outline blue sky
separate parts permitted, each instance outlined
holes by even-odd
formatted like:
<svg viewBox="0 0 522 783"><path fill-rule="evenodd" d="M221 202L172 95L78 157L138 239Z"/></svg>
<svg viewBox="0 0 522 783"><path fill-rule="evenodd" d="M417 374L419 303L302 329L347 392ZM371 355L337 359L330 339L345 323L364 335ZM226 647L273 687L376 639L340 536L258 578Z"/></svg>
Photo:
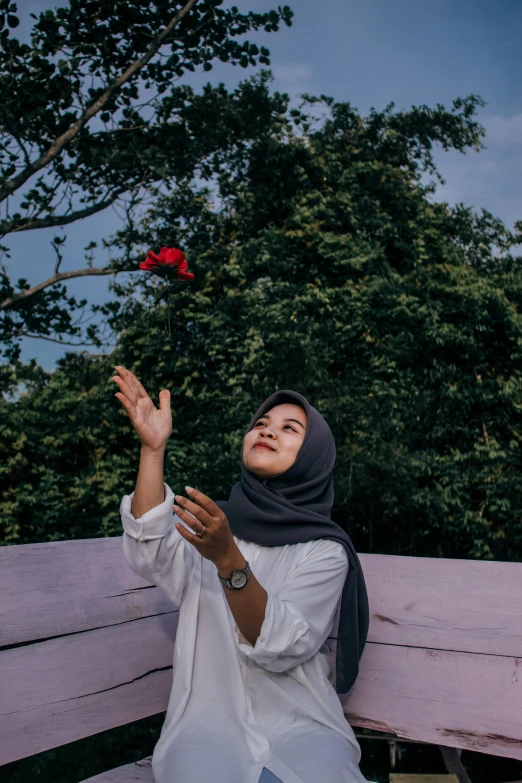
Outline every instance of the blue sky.
<svg viewBox="0 0 522 783"><path fill-rule="evenodd" d="M449 108L453 100L475 92L488 102L478 117L487 130L486 149L479 154L437 153L437 162L447 184L438 188L437 198L452 203L462 201L477 208L485 207L511 226L522 214L522 0L357 0L287 1L295 13L292 28L282 27L278 33L259 33L247 37L270 48L275 88L296 96L301 92L330 95L349 102L365 115L372 106L381 111L392 100L399 111L413 105L442 103ZM48 243L56 233L68 235L61 271L85 267L82 250L91 239L100 239L116 230L121 219L113 209L64 229L27 232L2 241L11 248L12 258L7 264L12 278L26 277L33 285L53 274L54 254ZM230 88L255 71L218 63L210 73L190 74L182 80L197 88L207 82L223 82ZM24 339L22 359L36 358L49 371L66 351L80 350L39 339ZM108 297L108 277L73 280L67 285L69 293L100 303ZM31 19L22 19L29 13L55 7L60 3L19 1L20 35L28 35ZM223 6L239 5L242 10L265 11L277 6L268 0L235 1ZM107 259L100 253L95 264L102 265Z"/></svg>

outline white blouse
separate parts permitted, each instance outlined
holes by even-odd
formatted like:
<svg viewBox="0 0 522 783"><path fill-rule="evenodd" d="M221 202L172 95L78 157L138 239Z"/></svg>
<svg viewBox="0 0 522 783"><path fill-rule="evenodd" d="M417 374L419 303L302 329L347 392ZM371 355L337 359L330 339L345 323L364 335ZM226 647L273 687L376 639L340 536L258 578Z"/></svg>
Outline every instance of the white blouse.
<svg viewBox="0 0 522 783"><path fill-rule="evenodd" d="M348 569L348 558L341 543L325 539L267 548L235 537L236 543L268 595L265 617L254 647L238 629L219 580L216 566L186 541L174 527L174 519L184 524L173 512L174 492L165 484L165 501L137 519L131 513L132 494L123 496L121 507L124 555L131 569L163 590L180 611L173 656L173 681L165 721L153 753L152 766L156 783L257 783L265 766L284 783L366 783L358 766L361 755L360 746L346 718L334 686L330 663L331 649L325 639L336 629L341 595Z"/></svg>

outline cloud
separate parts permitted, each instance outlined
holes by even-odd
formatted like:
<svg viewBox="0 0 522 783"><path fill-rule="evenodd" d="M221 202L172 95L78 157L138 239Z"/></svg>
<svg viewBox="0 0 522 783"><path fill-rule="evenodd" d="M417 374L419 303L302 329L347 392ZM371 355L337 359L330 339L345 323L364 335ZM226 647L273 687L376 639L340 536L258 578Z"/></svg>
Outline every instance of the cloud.
<svg viewBox="0 0 522 783"><path fill-rule="evenodd" d="M499 115L494 115L482 121L487 133L485 144L518 144L522 145L522 112L510 117L506 117Z"/></svg>
<svg viewBox="0 0 522 783"><path fill-rule="evenodd" d="M313 71L312 65L308 63L274 63L272 66L272 71L275 78L275 86L278 90L293 94L310 90L311 86Z"/></svg>

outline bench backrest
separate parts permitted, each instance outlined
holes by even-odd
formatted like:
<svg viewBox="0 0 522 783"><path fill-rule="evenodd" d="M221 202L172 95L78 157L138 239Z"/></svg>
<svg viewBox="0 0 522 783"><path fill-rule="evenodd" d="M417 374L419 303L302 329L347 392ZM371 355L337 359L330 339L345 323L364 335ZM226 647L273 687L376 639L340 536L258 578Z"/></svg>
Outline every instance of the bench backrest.
<svg viewBox="0 0 522 783"><path fill-rule="evenodd" d="M179 613L160 589L134 574L124 559L121 536L0 548L0 765L165 711L172 683L173 647ZM401 737L522 759L522 564L361 554L371 609L369 634L357 682L342 705L352 726L374 729Z"/></svg>

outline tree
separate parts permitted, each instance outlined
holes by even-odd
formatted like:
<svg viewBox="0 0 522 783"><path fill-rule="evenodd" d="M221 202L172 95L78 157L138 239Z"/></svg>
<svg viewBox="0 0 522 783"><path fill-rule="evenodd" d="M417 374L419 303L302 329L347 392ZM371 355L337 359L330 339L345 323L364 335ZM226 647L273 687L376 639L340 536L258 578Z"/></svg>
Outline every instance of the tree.
<svg viewBox="0 0 522 783"><path fill-rule="evenodd" d="M148 273L116 278L104 315L120 338L112 355L66 354L52 374L17 360L4 369L5 383L19 398L0 401L0 448L7 458L0 467L0 543L11 544L122 534L118 510L122 495L134 488L140 448L110 381L114 363L133 368L155 400L161 387L171 389L175 425L166 453L166 479L177 493L188 482L216 499L225 498L239 475L239 450L245 427L260 401L279 387L299 390L327 417L337 444L334 519L347 530L359 552L516 560L522 559L520 455L522 431L520 258L513 253L522 225L512 233L490 214L433 202L433 186L421 184L421 172L433 170L432 145L464 151L479 148L483 132L474 117L481 100L470 95L450 109L421 107L395 113L392 106L363 118L348 104L309 97L300 110L290 110L286 96L269 95L266 74L219 98L233 105L263 106L261 126L207 169L208 185L187 179L172 193L160 198L133 228L117 232L111 249L120 260L140 257L147 246L181 246L197 276L176 295L171 339L165 332L166 304L154 305L156 278ZM151 718L12 765L10 783L39 777L42 783L67 783L149 755L158 739L162 721ZM325 119L313 119L318 104Z"/></svg>
<svg viewBox="0 0 522 783"><path fill-rule="evenodd" d="M141 207L205 166L210 155L225 158L229 148L251 134L256 112L233 117L220 102L221 90L207 88L203 96L176 82L199 66L209 72L215 59L244 67L269 62L268 49L234 39L254 30L277 31L280 23L291 25L292 11L286 6L261 14L220 8L222 0L166 0L154 4L125 0L70 0L68 6L42 12L33 25L31 44L20 43L11 32L17 25L16 4L1 0L0 11L0 94L0 201L4 206L4 217L0 221L0 239L14 233L52 227L63 228L118 204L125 210L125 223L130 230ZM112 275L129 267L107 263L98 269L92 265L93 242L87 246L84 267L61 272L63 236L57 234L52 243L57 255L54 273L32 286L23 278L11 283L4 263L0 272L0 340L6 345L5 356L11 359L19 356L19 338L28 333L62 341L64 336L82 335L82 326L71 317L79 310L81 316L88 302L69 297L63 281L86 275ZM86 338L95 341L98 329L95 324L86 329ZM10 258L8 245L0 245L0 250Z"/></svg>
<svg viewBox="0 0 522 783"><path fill-rule="evenodd" d="M164 245L183 247L197 278L176 295L171 339L165 334L165 305L153 306L157 280L147 272L113 288L118 300L105 311L120 340L112 356L67 355L52 375L26 370L27 391L15 402L3 402L0 447L14 455L3 473L3 540L7 543L120 534L119 501L133 486L139 453L135 436L109 388L112 364L130 366L156 399L161 387L171 388L175 429L167 450L167 479L174 489L187 483L220 500L238 478L240 445L245 425L261 400L278 388L292 388L306 395L330 423L338 446L334 519L350 533L358 550L395 554L515 560L522 556L520 480L522 387L520 258L511 251L521 238L488 213L432 201L433 184L422 184L422 172L433 171L432 145L464 151L480 147L483 130L474 118L481 99L473 96L455 102L451 110L423 106L396 113L392 106L363 118L350 104L307 96L301 109L289 110L287 97L271 96L287 106L249 143L235 149L226 166L208 172L210 185L192 181L159 199L132 232L119 231L112 250ZM271 103L265 75L243 84L238 91L258 92L256 104ZM318 105L325 119L313 118Z"/></svg>

